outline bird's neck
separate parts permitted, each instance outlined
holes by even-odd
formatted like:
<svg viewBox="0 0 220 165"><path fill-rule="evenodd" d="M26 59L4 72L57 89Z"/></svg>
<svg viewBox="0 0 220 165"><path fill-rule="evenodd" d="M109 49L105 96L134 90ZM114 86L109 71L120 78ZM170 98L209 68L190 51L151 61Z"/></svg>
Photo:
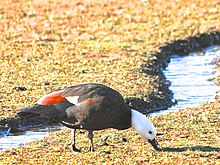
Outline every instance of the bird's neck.
<svg viewBox="0 0 220 165"><path fill-rule="evenodd" d="M141 113L136 110L133 110L132 108L131 113L131 122L132 126L134 126L137 131L143 128L141 128L142 126L142 124L145 118L146 120L146 117Z"/></svg>

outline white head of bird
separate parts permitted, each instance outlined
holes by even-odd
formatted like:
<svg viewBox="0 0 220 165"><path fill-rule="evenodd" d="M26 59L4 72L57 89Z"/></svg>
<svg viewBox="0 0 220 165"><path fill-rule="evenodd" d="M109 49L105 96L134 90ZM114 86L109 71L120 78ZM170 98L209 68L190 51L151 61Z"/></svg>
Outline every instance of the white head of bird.
<svg viewBox="0 0 220 165"><path fill-rule="evenodd" d="M148 142L155 148L153 149L159 150L158 145L157 147L156 136L156 129L152 123L146 116L139 112L135 110L132 110L132 124L136 130L141 136L143 138L147 140L148 140Z"/></svg>

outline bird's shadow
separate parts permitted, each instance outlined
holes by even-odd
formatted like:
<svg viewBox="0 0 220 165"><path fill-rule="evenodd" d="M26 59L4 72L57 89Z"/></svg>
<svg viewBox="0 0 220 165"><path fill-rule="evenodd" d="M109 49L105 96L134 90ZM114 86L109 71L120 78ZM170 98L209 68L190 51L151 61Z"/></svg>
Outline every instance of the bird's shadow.
<svg viewBox="0 0 220 165"><path fill-rule="evenodd" d="M190 147L185 147L177 148L169 147L161 148L157 151L166 152L180 152L191 151L195 151L210 152L219 152L220 150L220 148L207 146L188 146Z"/></svg>

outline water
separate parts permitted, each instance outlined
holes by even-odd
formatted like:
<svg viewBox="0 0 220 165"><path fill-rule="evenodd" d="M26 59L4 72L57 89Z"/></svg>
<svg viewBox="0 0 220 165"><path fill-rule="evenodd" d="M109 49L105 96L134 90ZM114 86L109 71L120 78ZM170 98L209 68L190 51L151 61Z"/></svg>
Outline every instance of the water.
<svg viewBox="0 0 220 165"><path fill-rule="evenodd" d="M19 147L25 144L25 143L33 141L42 139L47 136L49 136L50 133L55 131L58 130L62 129L62 126L49 126L51 127L46 127L38 128L30 130L18 135L14 135L10 134L8 136L6 135L3 137L0 136L0 150L14 148Z"/></svg>
<svg viewBox="0 0 220 165"><path fill-rule="evenodd" d="M193 53L188 56L179 56L177 55L173 56L169 65L164 72L167 78L172 84L170 88L174 92L174 97L178 102L178 104L164 111L159 111L150 115L157 115L163 113L167 113L171 111L175 111L181 108L192 107L201 104L205 102L214 100L215 95L218 88L213 82L208 80L213 78L215 76L212 74L214 65L210 65L213 59L220 55L220 46L213 46L215 47L210 47L201 52ZM23 134L17 136L13 136L9 134L9 136L0 137L0 150L4 149L8 149L12 148L19 147L30 141L39 140L49 135L49 133L63 128L60 126L53 126L55 127L43 128L35 130L27 131Z"/></svg>
<svg viewBox="0 0 220 165"><path fill-rule="evenodd" d="M153 115L157 115L162 113L164 114L181 109L188 107L193 107L209 101L214 101L214 97L216 96L216 91L220 89L209 79L213 79L215 75L213 73L215 67L211 63L215 58L220 56L220 46L212 46L207 48L200 52L195 52L188 55L190 56L182 56L174 55L164 73L166 77L171 83L170 89L174 92L174 99L179 103L165 111L160 111L150 114Z"/></svg>

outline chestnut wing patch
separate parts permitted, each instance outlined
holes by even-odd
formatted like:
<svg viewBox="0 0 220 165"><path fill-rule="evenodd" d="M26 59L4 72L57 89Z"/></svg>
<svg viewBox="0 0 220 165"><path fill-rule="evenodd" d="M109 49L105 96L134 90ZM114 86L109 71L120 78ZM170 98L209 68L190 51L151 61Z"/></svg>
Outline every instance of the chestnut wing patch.
<svg viewBox="0 0 220 165"><path fill-rule="evenodd" d="M63 92L63 90L58 91L52 92L44 96L37 101L37 104L42 105L48 105L62 103L60 102L66 101L66 98L61 96Z"/></svg>
<svg viewBox="0 0 220 165"><path fill-rule="evenodd" d="M104 97L105 96L99 96L97 95L92 98L88 98L83 102L82 103L83 105L89 107L87 108L92 109L96 111L96 109L97 111L99 107L102 103L103 105Z"/></svg>

